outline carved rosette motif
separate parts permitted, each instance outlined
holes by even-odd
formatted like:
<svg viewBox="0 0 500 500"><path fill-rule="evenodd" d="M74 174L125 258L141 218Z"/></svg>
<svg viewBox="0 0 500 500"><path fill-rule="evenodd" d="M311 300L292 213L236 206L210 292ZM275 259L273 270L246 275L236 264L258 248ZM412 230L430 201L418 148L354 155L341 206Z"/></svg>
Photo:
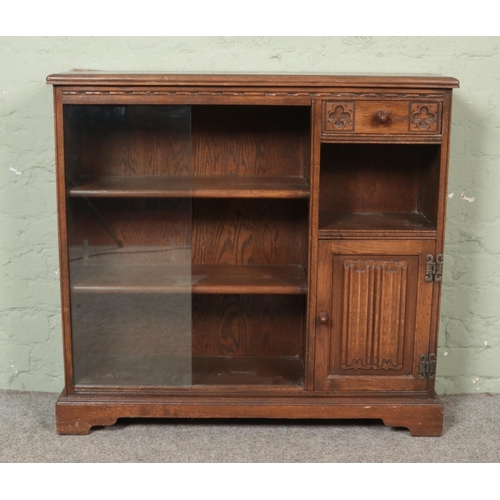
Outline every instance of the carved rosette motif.
<svg viewBox="0 0 500 500"><path fill-rule="evenodd" d="M324 130L329 131L354 131L354 112L355 102L327 102L325 112L326 119L324 125Z"/></svg>
<svg viewBox="0 0 500 500"><path fill-rule="evenodd" d="M439 126L439 103L418 103L412 102L410 105L410 115L409 130L413 132L439 132L438 128Z"/></svg>
<svg viewBox="0 0 500 500"><path fill-rule="evenodd" d="M404 261L346 260L344 264L344 277L342 327L341 370L367 370L376 371L401 370L403 365L406 313L406 293L408 282L408 263Z"/></svg>

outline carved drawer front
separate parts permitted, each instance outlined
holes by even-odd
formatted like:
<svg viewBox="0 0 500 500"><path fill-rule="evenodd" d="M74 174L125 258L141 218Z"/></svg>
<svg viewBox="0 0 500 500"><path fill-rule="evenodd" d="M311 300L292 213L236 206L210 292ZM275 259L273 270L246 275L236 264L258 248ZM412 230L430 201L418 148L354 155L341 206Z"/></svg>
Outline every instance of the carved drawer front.
<svg viewBox="0 0 500 500"><path fill-rule="evenodd" d="M339 100L337 101L323 101L322 132L326 134L347 134L351 133L372 134L441 134L441 103L429 101L387 100L361 100L355 101Z"/></svg>

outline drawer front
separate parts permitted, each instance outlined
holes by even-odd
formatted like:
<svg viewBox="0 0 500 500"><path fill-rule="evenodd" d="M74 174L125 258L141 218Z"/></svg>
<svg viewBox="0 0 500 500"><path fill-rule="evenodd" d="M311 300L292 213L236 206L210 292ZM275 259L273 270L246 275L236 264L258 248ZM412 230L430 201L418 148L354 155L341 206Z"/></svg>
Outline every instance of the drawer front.
<svg viewBox="0 0 500 500"><path fill-rule="evenodd" d="M435 135L441 133L441 102L431 101L385 100L360 100L356 101L341 100L337 101L323 101L322 132L326 134L347 134L351 133L370 134L431 134Z"/></svg>

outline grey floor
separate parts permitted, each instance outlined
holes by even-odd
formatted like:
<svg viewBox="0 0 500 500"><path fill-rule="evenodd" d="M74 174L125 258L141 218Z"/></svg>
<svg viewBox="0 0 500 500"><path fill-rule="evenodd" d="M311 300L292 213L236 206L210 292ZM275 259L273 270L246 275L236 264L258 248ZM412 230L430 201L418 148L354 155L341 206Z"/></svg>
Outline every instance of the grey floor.
<svg viewBox="0 0 500 500"><path fill-rule="evenodd" d="M88 436L58 436L55 431L54 406L58 394L28 392L0 391L0 462L278 462L500 462L500 395L442 396L445 407L445 432L441 438L412 438L407 430L388 428L378 421L277 421L247 420L243 421L189 420L121 420L114 427L94 428Z"/></svg>

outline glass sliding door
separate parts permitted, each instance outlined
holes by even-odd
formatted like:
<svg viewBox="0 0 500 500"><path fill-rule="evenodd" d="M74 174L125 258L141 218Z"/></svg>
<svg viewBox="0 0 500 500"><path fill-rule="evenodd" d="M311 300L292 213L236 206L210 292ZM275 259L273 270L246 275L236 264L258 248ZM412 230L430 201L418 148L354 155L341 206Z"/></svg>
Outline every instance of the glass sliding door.
<svg viewBox="0 0 500 500"><path fill-rule="evenodd" d="M146 105L64 105L68 245L69 249L73 369L75 386L131 387L190 386L192 382L191 297L191 113L190 106Z"/></svg>

